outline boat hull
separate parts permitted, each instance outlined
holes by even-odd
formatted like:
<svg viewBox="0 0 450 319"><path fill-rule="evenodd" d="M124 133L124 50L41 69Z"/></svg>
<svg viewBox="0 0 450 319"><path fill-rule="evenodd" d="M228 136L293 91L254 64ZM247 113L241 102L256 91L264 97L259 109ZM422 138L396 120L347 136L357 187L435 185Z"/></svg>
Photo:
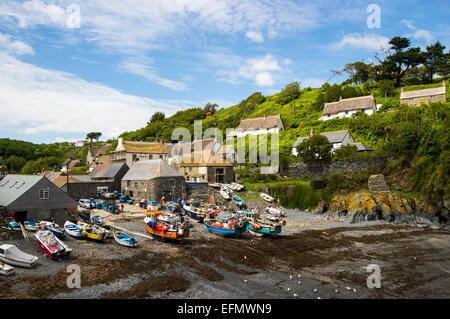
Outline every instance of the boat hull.
<svg viewBox="0 0 450 319"><path fill-rule="evenodd" d="M31 262L24 262L6 258L4 258L0 256L0 261L4 262L6 264L19 267L26 268L32 268L37 262L37 258L35 261Z"/></svg>
<svg viewBox="0 0 450 319"><path fill-rule="evenodd" d="M264 226L260 228L255 228L252 224L248 224L247 227L251 234L252 232L254 233L264 235L273 235L280 234L282 229L282 227L280 226L275 226L273 230L272 231L270 226Z"/></svg>
<svg viewBox="0 0 450 319"><path fill-rule="evenodd" d="M85 232L86 238L91 239L89 240L100 241L104 241L106 239L107 235L108 234L96 234Z"/></svg>
<svg viewBox="0 0 450 319"><path fill-rule="evenodd" d="M207 215L201 214L199 214L188 209L184 208L185 213L189 216L192 221L200 223L203 222L206 216Z"/></svg>
<svg viewBox="0 0 450 319"><path fill-rule="evenodd" d="M223 228L211 226L212 225L205 224L208 230L211 232L221 236L239 236L243 235L246 231L246 226L239 227L234 229Z"/></svg>
<svg viewBox="0 0 450 319"><path fill-rule="evenodd" d="M48 250L46 246L44 245L38 240L38 244L41 249L49 258L54 259L58 259L67 258L70 256L71 252L72 251L67 251L65 250L59 253L54 253Z"/></svg>
<svg viewBox="0 0 450 319"><path fill-rule="evenodd" d="M189 229L185 229L183 234L181 235L176 231L167 231L159 230L145 223L148 232L154 235L164 238L172 239L177 240L185 239L189 237Z"/></svg>
<svg viewBox="0 0 450 319"><path fill-rule="evenodd" d="M129 240L118 238L117 235L119 233L119 237L121 233L117 232L113 231L113 236L116 242L119 244L124 246L133 248L137 246L139 242L138 240L133 238L135 240ZM133 237L129 236L131 237L126 237L131 239Z"/></svg>

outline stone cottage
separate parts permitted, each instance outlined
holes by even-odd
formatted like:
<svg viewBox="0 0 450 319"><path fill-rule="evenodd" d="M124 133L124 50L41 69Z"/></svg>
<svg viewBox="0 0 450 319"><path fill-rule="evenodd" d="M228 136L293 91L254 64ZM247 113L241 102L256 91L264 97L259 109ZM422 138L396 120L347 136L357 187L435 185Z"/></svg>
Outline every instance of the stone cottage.
<svg viewBox="0 0 450 319"><path fill-rule="evenodd" d="M121 184L122 193L138 200L160 200L163 196L166 201L173 201L186 195L186 185L184 177L171 167L162 159L155 159L153 160L145 160L136 162L122 179Z"/></svg>
<svg viewBox="0 0 450 319"><path fill-rule="evenodd" d="M444 79L441 87L419 90L405 92L403 87L401 90L400 99L400 104L406 104L412 106L418 106L422 104L426 104L432 102L446 102L446 83Z"/></svg>
<svg viewBox="0 0 450 319"><path fill-rule="evenodd" d="M122 137L118 139L118 144L113 154L112 163L126 163L130 168L138 161L157 159L168 160L169 154L166 148L163 143L157 142L129 141L124 141Z"/></svg>

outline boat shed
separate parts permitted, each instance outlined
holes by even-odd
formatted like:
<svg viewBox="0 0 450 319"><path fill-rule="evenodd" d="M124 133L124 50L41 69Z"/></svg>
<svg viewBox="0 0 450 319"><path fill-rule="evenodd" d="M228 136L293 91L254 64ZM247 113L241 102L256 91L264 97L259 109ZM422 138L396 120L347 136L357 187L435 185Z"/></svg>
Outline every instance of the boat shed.
<svg viewBox="0 0 450 319"><path fill-rule="evenodd" d="M183 197L186 193L186 185L184 177L171 167L162 159L157 159L153 160L146 160L136 162L125 175L122 180L121 185L122 193L138 200L159 200L164 196L166 201L171 201Z"/></svg>
<svg viewBox="0 0 450 319"><path fill-rule="evenodd" d="M66 220L70 219L71 214L75 213L78 204L47 178L41 175L18 175L10 174L0 181L0 206L4 208L0 212L0 219L4 219L8 216L16 219L16 221L22 222L31 218L37 221L45 220L52 221L63 225Z"/></svg>

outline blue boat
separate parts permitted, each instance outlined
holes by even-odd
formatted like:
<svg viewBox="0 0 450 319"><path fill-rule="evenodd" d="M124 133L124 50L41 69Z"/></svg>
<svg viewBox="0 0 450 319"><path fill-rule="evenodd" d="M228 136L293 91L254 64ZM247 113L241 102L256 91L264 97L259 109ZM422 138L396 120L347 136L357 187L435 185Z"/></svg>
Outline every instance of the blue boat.
<svg viewBox="0 0 450 319"><path fill-rule="evenodd" d="M52 222L43 221L39 223L40 227L40 228L44 230L48 230L56 236L57 238L62 239L66 237L66 233L65 233L64 229L62 229L56 224Z"/></svg>
<svg viewBox="0 0 450 319"><path fill-rule="evenodd" d="M195 203L187 202L183 207L185 214L190 217L192 221L199 222L203 222L206 216L205 210L201 208L199 203Z"/></svg>
<svg viewBox="0 0 450 319"><path fill-rule="evenodd" d="M8 223L8 228L12 230L18 231L22 231L21 230L19 223L16 222L16 221L12 221Z"/></svg>
<svg viewBox="0 0 450 319"><path fill-rule="evenodd" d="M92 223L100 226L103 224L103 219L102 217L97 215L98 216L93 216L90 220Z"/></svg>
<svg viewBox="0 0 450 319"><path fill-rule="evenodd" d="M219 222L213 219L209 219L203 220L206 226L209 231L218 235L225 236L239 236L243 235L246 231L248 222L244 219L231 216L232 217L223 217Z"/></svg>
<svg viewBox="0 0 450 319"><path fill-rule="evenodd" d="M274 225L255 223L248 223L247 227L250 233L257 236L268 235L275 235L281 233L282 227L281 225Z"/></svg>
<svg viewBox="0 0 450 319"><path fill-rule="evenodd" d="M232 198L234 204L241 209L246 208L246 204L244 200L238 196L237 195L233 195Z"/></svg>
<svg viewBox="0 0 450 319"><path fill-rule="evenodd" d="M123 232L117 230L113 230L113 236L116 242L122 245L129 247L135 247L138 245L139 241L139 240Z"/></svg>

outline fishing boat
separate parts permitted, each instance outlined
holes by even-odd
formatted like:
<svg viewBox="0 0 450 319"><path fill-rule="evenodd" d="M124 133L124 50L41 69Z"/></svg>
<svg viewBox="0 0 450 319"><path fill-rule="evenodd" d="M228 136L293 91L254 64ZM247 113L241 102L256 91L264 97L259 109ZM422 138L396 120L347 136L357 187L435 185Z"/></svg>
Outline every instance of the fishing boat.
<svg viewBox="0 0 450 319"><path fill-rule="evenodd" d="M272 202L274 201L274 198L269 195L265 193L260 192L260 197L266 201L271 203Z"/></svg>
<svg viewBox="0 0 450 319"><path fill-rule="evenodd" d="M230 190L227 186L222 186L219 193L225 200L229 200L231 198L232 194L231 188Z"/></svg>
<svg viewBox="0 0 450 319"><path fill-rule="evenodd" d="M246 204L244 200L238 196L237 195L233 195L232 198L233 202L238 208L242 209L246 207Z"/></svg>
<svg viewBox="0 0 450 319"><path fill-rule="evenodd" d="M79 226L81 226L86 237L86 238L97 241L102 241L106 239L109 233L107 230L97 225L90 225L78 222Z"/></svg>
<svg viewBox="0 0 450 319"><path fill-rule="evenodd" d="M114 230L112 231L114 239L118 244L129 247L135 247L138 245L139 241L139 240L123 232L116 230Z"/></svg>
<svg viewBox="0 0 450 319"><path fill-rule="evenodd" d="M250 220L247 226L249 233L256 236L260 237L266 235L275 235L281 233L283 227L286 225L286 221L283 219L277 218L279 219L273 220L269 219L260 217L259 214L255 214L252 220Z"/></svg>
<svg viewBox="0 0 450 319"><path fill-rule="evenodd" d="M209 219L205 219L204 222L208 230L213 233L222 236L240 236L246 232L247 226L247 220L243 218L239 217L232 216L222 217L219 221L214 218Z"/></svg>
<svg viewBox="0 0 450 319"><path fill-rule="evenodd" d="M45 221L41 221L39 224L39 228L42 230L48 230L54 234L54 235L60 239L62 239L66 237L66 234L63 228L61 228L58 224L51 222Z"/></svg>
<svg viewBox="0 0 450 319"><path fill-rule="evenodd" d="M190 228L189 220L180 214L170 213L172 212L151 211L153 212L147 212L145 217L144 222L148 231L153 235L163 238L179 240L183 239L188 238L189 234L189 226Z"/></svg>
<svg viewBox="0 0 450 319"><path fill-rule="evenodd" d="M13 274L14 272L14 267L13 267L2 262L0 262L0 275L8 276Z"/></svg>
<svg viewBox="0 0 450 319"><path fill-rule="evenodd" d="M148 211L158 211L160 209L160 205L159 202L158 202L154 200L148 200L147 203L147 207Z"/></svg>
<svg viewBox="0 0 450 319"><path fill-rule="evenodd" d="M0 261L11 265L28 268L32 267L37 263L38 257L25 253L20 250L14 245L6 244L0 245Z"/></svg>
<svg viewBox="0 0 450 319"><path fill-rule="evenodd" d="M53 259L59 259L66 258L70 256L72 250L59 239L54 233L49 230L40 230L36 232L35 236L37 240L39 246L47 256Z"/></svg>
<svg viewBox="0 0 450 319"><path fill-rule="evenodd" d="M203 222L206 217L211 215L220 213L220 210L212 208L210 208L204 203L202 203L189 201L184 204L183 208L186 215L189 216L192 221L197 222Z"/></svg>
<svg viewBox="0 0 450 319"><path fill-rule="evenodd" d="M9 229L12 230L17 231L21 231L21 228L18 222L14 221L10 221L9 223L8 221L8 225L7 223Z"/></svg>
<svg viewBox="0 0 450 319"><path fill-rule="evenodd" d="M89 220L94 224L100 226L102 226L104 221L102 217L97 215L98 216L94 216Z"/></svg>
<svg viewBox="0 0 450 319"><path fill-rule="evenodd" d="M26 230L34 232L38 230L40 225L33 220L31 219L24 222L24 226Z"/></svg>
<svg viewBox="0 0 450 319"><path fill-rule="evenodd" d="M82 228L75 224L69 221L66 221L64 225L64 229L66 233L75 238L80 238L80 239L85 237L85 235Z"/></svg>

